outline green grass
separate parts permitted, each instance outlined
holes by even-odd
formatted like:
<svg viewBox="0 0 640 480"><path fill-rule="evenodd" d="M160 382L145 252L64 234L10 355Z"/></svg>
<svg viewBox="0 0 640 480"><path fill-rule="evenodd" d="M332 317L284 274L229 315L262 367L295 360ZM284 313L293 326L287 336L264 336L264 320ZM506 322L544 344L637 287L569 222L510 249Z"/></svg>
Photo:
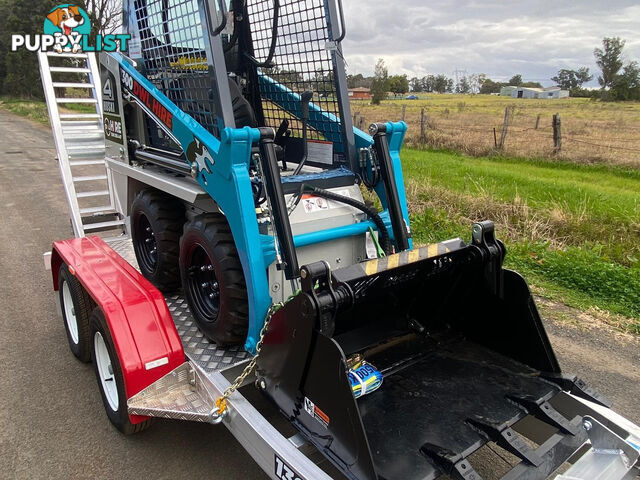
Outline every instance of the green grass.
<svg viewBox="0 0 640 480"><path fill-rule="evenodd" d="M11 97L2 96L0 99L0 107L18 115L25 117L44 125L49 125L49 118L46 103L41 100L34 100L22 99ZM84 104L66 104L64 110L86 113L95 113L95 106Z"/></svg>
<svg viewBox="0 0 640 480"><path fill-rule="evenodd" d="M580 165L521 159L497 158L472 158L449 152L434 152L405 149L401 155L412 213L412 228L415 242L426 243L457 236L469 239L471 222L487 218L497 222L499 236L507 242L507 266L519 271L552 298L583 309L596 307L631 318L625 329L640 334L640 188L640 172L612 167Z"/></svg>

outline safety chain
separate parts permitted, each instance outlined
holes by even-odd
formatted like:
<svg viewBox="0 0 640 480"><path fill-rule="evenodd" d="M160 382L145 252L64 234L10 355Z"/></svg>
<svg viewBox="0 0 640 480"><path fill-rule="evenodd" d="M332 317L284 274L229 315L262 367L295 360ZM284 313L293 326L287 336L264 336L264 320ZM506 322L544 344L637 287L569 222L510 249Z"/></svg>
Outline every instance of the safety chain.
<svg viewBox="0 0 640 480"><path fill-rule="evenodd" d="M226 388L222 395L215 401L216 408L212 411L210 415L213 423L220 423L227 410L227 400L244 382L247 376L254 370L262 348L263 342L269 326L272 317L275 312L285 305L282 301L271 305L265 318L264 324L260 332L259 340L256 345L256 353L254 357L230 386Z"/></svg>

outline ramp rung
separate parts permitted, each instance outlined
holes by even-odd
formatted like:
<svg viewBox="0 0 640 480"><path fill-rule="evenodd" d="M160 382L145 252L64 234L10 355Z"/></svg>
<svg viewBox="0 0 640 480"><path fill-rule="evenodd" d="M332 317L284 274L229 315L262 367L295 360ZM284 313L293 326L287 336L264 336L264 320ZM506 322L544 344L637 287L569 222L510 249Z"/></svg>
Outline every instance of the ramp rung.
<svg viewBox="0 0 640 480"><path fill-rule="evenodd" d="M115 213L115 211L113 207L109 205L105 206L94 207L80 208L80 210L79 210L81 214L106 214Z"/></svg>
<svg viewBox="0 0 640 480"><path fill-rule="evenodd" d="M61 73L91 73L91 70L88 68L66 67L50 67L50 71L56 73L54 72Z"/></svg>
<svg viewBox="0 0 640 480"><path fill-rule="evenodd" d="M67 153L70 159L84 161L95 160L99 160L103 163L104 162L105 150L103 149L101 150L96 150L68 151Z"/></svg>
<svg viewBox="0 0 640 480"><path fill-rule="evenodd" d="M81 192L76 194L77 198L86 198L91 197L106 196L110 195L108 190L103 190L101 191L95 191Z"/></svg>
<svg viewBox="0 0 640 480"><path fill-rule="evenodd" d="M104 144L79 144L77 145L68 145L67 148L68 151L72 151L93 150L100 150L100 149L104 150L105 147Z"/></svg>
<svg viewBox="0 0 640 480"><path fill-rule="evenodd" d="M85 131L81 131L63 132L63 137L65 141L69 141L73 144L74 142L92 140L103 140L104 133L102 130L94 129L94 131L87 130Z"/></svg>
<svg viewBox="0 0 640 480"><path fill-rule="evenodd" d="M64 97L62 98L57 98L56 101L58 103L75 103L84 104L97 103L99 99L93 98L78 98L68 97Z"/></svg>
<svg viewBox="0 0 640 480"><path fill-rule="evenodd" d="M52 52L47 52L47 56L49 57L64 58L82 58L86 59L88 54L84 53L59 53L51 51Z"/></svg>
<svg viewBox="0 0 640 480"><path fill-rule="evenodd" d="M60 118L63 119L77 118L82 119L100 119L100 115L96 113L95 114L91 113L63 113L65 114L60 114Z"/></svg>
<svg viewBox="0 0 640 480"><path fill-rule="evenodd" d="M54 88L84 88L89 89L94 87L94 85L90 83L86 83L64 82L53 82L52 84Z"/></svg>
<svg viewBox="0 0 640 480"><path fill-rule="evenodd" d="M83 176L75 177L74 176L73 181L77 183L104 180L108 179L106 175L96 175L94 176Z"/></svg>
<svg viewBox="0 0 640 480"><path fill-rule="evenodd" d="M100 165L105 165L105 163L104 159L100 160L79 160L71 161L70 160L69 165L73 167L76 166Z"/></svg>
<svg viewBox="0 0 640 480"><path fill-rule="evenodd" d="M97 222L99 223L83 224L84 230L97 230L110 228L119 226L124 225L124 220L113 220L115 221Z"/></svg>

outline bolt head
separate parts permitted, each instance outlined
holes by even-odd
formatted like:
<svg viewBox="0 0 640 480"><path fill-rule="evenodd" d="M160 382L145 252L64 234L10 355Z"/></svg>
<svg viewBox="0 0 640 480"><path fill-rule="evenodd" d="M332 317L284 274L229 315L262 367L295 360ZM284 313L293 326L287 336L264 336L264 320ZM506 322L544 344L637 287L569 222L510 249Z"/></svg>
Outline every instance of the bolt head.
<svg viewBox="0 0 640 480"><path fill-rule="evenodd" d="M590 431L593 427L593 424L588 420L584 420L583 422L583 426L586 431Z"/></svg>
<svg viewBox="0 0 640 480"><path fill-rule="evenodd" d="M308 272L304 267L300 272L301 278L306 279L308 274Z"/></svg>

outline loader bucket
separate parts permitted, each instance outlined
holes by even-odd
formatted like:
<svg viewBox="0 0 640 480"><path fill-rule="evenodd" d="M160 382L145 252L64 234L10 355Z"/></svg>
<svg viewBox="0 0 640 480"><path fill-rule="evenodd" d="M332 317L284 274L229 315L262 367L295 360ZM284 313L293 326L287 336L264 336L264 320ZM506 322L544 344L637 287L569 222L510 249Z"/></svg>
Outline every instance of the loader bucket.
<svg viewBox="0 0 640 480"><path fill-rule="evenodd" d="M296 428L348 477L357 480L428 480L446 473L455 478L476 478L467 457L490 440L522 460L520 468L527 476L512 478L540 478L540 471L549 474L584 441L584 432L575 427L577 419L565 418L548 402L560 392L560 369L525 281L518 273L503 269L504 246L493 237L493 223L474 224L472 244L456 239L329 272L324 262L301 267L303 291L273 315L258 361L258 371L265 393ZM371 394L355 399L347 375L347 359L358 353L385 375L382 386ZM546 452L531 447L511 426L529 414L563 433L554 450L548 447Z"/></svg>

